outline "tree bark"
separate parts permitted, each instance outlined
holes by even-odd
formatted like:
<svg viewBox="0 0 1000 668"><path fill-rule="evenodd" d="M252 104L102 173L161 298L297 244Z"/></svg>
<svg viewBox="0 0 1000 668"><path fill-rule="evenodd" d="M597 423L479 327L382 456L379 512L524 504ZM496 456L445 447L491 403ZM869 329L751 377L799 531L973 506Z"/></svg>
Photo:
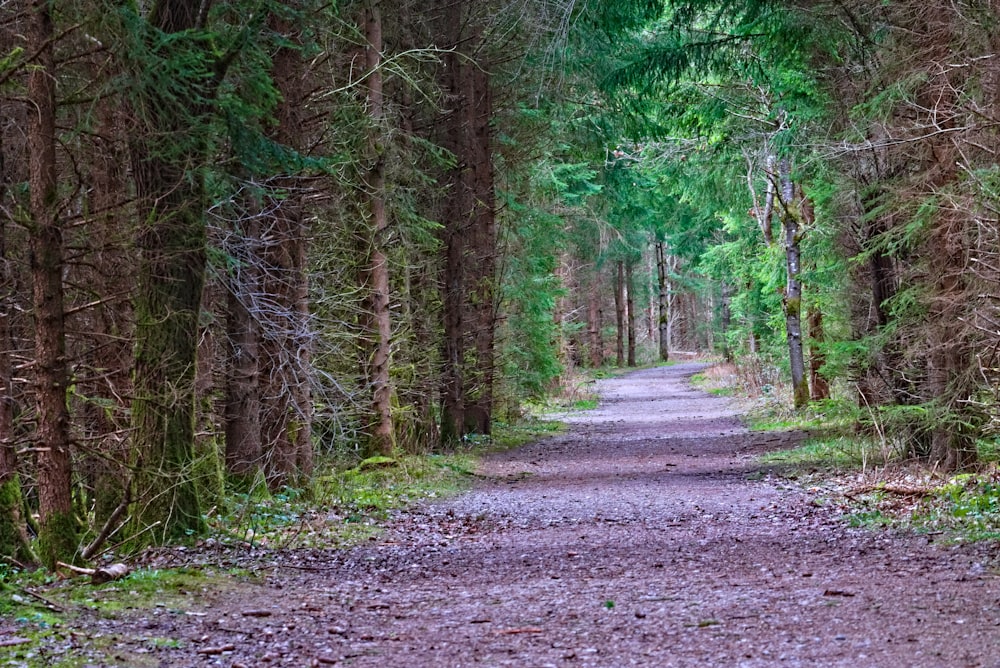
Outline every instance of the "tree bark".
<svg viewBox="0 0 1000 668"><path fill-rule="evenodd" d="M602 315L601 272L595 269L590 279L587 298L588 308L588 326L590 362L592 368L600 368L604 363L604 345L602 327L603 329Z"/></svg>
<svg viewBox="0 0 1000 668"><path fill-rule="evenodd" d="M801 408L808 404L809 398L808 381L805 374L801 320L802 286L799 278L800 270L800 244L801 196L797 194L791 176L791 167L789 159L781 159L779 166L783 212L781 218L783 227L786 262L786 285L783 303L786 317L786 331L793 392L793 403L796 408Z"/></svg>
<svg viewBox="0 0 1000 668"><path fill-rule="evenodd" d="M808 314L810 350L809 374L810 396L811 400L816 401L824 400L830 398L830 389L829 384L821 371L826 359L822 348L825 338L822 312L817 305L812 305Z"/></svg>
<svg viewBox="0 0 1000 668"><path fill-rule="evenodd" d="M967 400L975 391L969 377L973 354L964 327L962 314L967 268L960 231L962 225L953 211L945 211L940 214L928 244L934 294L929 310L926 396L939 413L931 428L928 461L936 468L947 471L962 469L973 464L978 456L974 434L982 417L967 407Z"/></svg>
<svg viewBox="0 0 1000 668"><path fill-rule="evenodd" d="M133 467L136 472L136 493L130 529L146 543L181 539L205 530L193 474L196 389L195 385L199 324L206 268L205 186L201 172L208 157L206 128L200 126L209 112L204 101L212 98L219 80L205 68L195 66L173 83L186 94L166 99L149 85L143 92L141 104L144 126L134 145L133 165L141 229L137 243L141 252L136 302L135 397L132 407ZM150 28L177 36L172 52L162 52L162 58L181 57L197 62L205 58L204 43L197 35L199 11L204 3L199 0L161 0L154 5L149 16ZM165 142L180 142L168 147Z"/></svg>
<svg viewBox="0 0 1000 668"><path fill-rule="evenodd" d="M468 321L472 327L471 336L476 355L467 376L464 424L466 431L487 435L491 433L493 409L493 389L495 377L495 334L497 317L496 272L497 236L495 218L495 202L491 123L493 115L491 83L487 66L480 57L475 63L466 64L467 77L466 86L470 128L467 136L470 143L468 150L473 209L470 216L469 244ZM482 34L477 30L472 37L477 48L482 41Z"/></svg>
<svg viewBox="0 0 1000 668"><path fill-rule="evenodd" d="M467 168L465 150L469 144L466 106L470 103L464 94L464 71L467 66L464 53L458 51L461 42L465 1L439 0L441 25L440 30L441 44L450 50L444 55L441 79L448 106L443 120L444 132L439 141L455 158L457 164L446 172L444 179L449 191L443 206L441 235L443 262L441 283L443 334L441 387L440 391L441 409L440 439L443 447L450 447L459 442L464 434L466 393L464 373L465 340L464 301L466 290L465 236L467 217L473 209L471 192L465 173Z"/></svg>
<svg viewBox="0 0 1000 668"><path fill-rule="evenodd" d="M474 2L442 0L439 5L440 18L439 37L442 45L451 50L443 58L441 81L447 104L438 143L453 154L457 164L443 176L449 191L441 212L441 236L443 256L442 287L444 338L442 361L441 403L442 409L441 440L444 445L452 444L468 432L489 433L493 407L494 361L494 335L496 319L496 240L491 133L492 102L489 75L480 51L483 38L482 29L474 24Z"/></svg>
<svg viewBox="0 0 1000 668"><path fill-rule="evenodd" d="M616 264L616 272L614 288L615 307L616 315L616 364L619 368L625 366L626 315L624 265L623 261L619 260Z"/></svg>
<svg viewBox="0 0 1000 668"><path fill-rule="evenodd" d="M463 359L464 348L462 340L463 319L462 306L464 287L462 240L455 230L444 230L445 260L443 274L443 321L444 333L442 362L440 439L443 446L449 447L460 441L464 433L464 395Z"/></svg>
<svg viewBox="0 0 1000 668"><path fill-rule="evenodd" d="M226 296L226 325L228 348L224 417L226 470L235 480L238 487L248 490L257 474L263 470L263 456L261 422L261 382L260 373L261 339L260 325L257 318L257 301L261 288L260 281L259 250L260 225L256 217L252 215L233 231L240 259L230 271Z"/></svg>
<svg viewBox="0 0 1000 668"><path fill-rule="evenodd" d="M667 311L666 338L668 350L672 350L674 343L674 325L679 319L679 310L676 305L677 303L677 296L672 287L672 282L670 277L677 274L679 267L678 259L671 254L666 257L667 265L667 281L666 285L667 299Z"/></svg>
<svg viewBox="0 0 1000 668"><path fill-rule="evenodd" d="M760 213L759 222L766 245L770 246L774 244L773 225L773 216L778 177L775 168L776 157L772 154L768 154L765 163L766 190L765 197L765 203L763 209Z"/></svg>
<svg viewBox="0 0 1000 668"><path fill-rule="evenodd" d="M7 254L7 230L11 220L4 214L0 214L0 558L5 558L23 566L31 565L35 559L30 550L23 511L23 500L18 468L18 459L14 439L15 398L14 394L12 353L14 344L11 329L11 320L14 303L15 285ZM0 133L0 203L5 199L9 182L5 162L2 131Z"/></svg>
<svg viewBox="0 0 1000 668"><path fill-rule="evenodd" d="M388 260L384 247L388 224L385 202L385 168L380 137L384 123L383 83L381 68L382 30L380 11L376 2L372 1L365 7L363 20L366 40L367 98L371 126L369 144L371 166L365 176L366 195L369 220L363 255L366 259L361 272L361 285L365 295L363 337L367 386L371 396L371 413L366 426L367 450L369 454L390 455L395 444L391 407L390 359L391 327Z"/></svg>
<svg viewBox="0 0 1000 668"><path fill-rule="evenodd" d="M409 324L411 335L408 355L414 371L411 383L402 383L397 389L400 395L401 418L398 422L397 440L407 452L424 452L440 443L437 419L434 408L438 380L437 349L435 331L439 314L434 305L436 301L436 277L431 266L435 258L424 255L413 262L407 262L403 269L404 293L401 300L404 321ZM416 108L408 89L401 94L403 111L400 127L405 137L413 137Z"/></svg>
<svg viewBox="0 0 1000 668"><path fill-rule="evenodd" d="M627 338L628 342L627 357L627 365L634 368L637 365L636 358L637 334L636 329L637 329L634 294L634 266L632 262L626 262L625 267L626 316L627 326Z"/></svg>
<svg viewBox="0 0 1000 668"><path fill-rule="evenodd" d="M668 361L670 352L669 327L670 314L669 309L669 290L666 242L659 240L655 243L657 275L658 299L658 315L659 359L664 362Z"/></svg>
<svg viewBox="0 0 1000 668"><path fill-rule="evenodd" d="M77 526L72 512L69 419L66 393L70 382L66 356L64 297L62 281L63 265L63 236L58 211L56 148L56 75L53 49L54 27L50 1L35 0L32 7L31 36L33 43L41 46L35 66L29 74L28 95L33 107L28 128L30 206L32 219L29 225L35 333L35 393L37 405L36 441L40 531L39 542L42 561L51 569L57 561L72 561L77 547Z"/></svg>
<svg viewBox="0 0 1000 668"><path fill-rule="evenodd" d="M829 384L820 371L825 363L825 354L822 349L825 338L823 323L823 313L818 304L814 300L810 300L810 305L806 315L809 326L809 374L808 385L810 389L810 399L816 401L828 399L830 395ZM798 195L798 205L802 224L807 227L812 227L815 222L815 212L811 201L802 194L800 187Z"/></svg>
<svg viewBox="0 0 1000 668"><path fill-rule="evenodd" d="M262 298L268 305L261 326L265 329L260 358L261 392L261 439L264 458L264 472L270 489L276 490L285 485L301 484L313 471L311 362L312 338L307 269L309 232L301 180L291 174L274 179L273 195L269 195L268 208L272 213L264 219L261 234ZM299 47L302 27L272 16L270 28L292 43L279 49L273 59L273 73L281 98L275 113L276 123L270 130L271 139L300 152L304 147L304 106L307 95L306 69Z"/></svg>

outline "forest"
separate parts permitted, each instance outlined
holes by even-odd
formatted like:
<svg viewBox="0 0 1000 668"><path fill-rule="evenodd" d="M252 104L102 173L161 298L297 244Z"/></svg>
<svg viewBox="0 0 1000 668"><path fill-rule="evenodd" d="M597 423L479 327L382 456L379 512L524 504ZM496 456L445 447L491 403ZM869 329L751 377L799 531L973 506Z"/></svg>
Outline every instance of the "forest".
<svg viewBox="0 0 1000 668"><path fill-rule="evenodd" d="M205 533L207 509L223 506L234 491L304 489L333 463L410 452L448 452L524 415L525 407L563 389L582 370L666 362L698 351L734 363L750 391L778 395L793 408L837 405L853 411L857 437L878 436L898 456L947 472L968 468L997 436L1000 335L1000 7L994 2L815 0L338 0L1 0L0 22L0 555L8 566L88 561L110 545L145 546L181 541Z"/></svg>

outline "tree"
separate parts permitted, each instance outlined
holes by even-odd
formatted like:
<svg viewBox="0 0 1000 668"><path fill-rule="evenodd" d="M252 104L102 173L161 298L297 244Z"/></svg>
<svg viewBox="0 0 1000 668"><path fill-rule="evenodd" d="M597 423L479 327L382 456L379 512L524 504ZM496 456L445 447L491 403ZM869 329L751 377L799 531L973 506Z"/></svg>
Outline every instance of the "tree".
<svg viewBox="0 0 1000 668"><path fill-rule="evenodd" d="M138 92L134 102L138 136L133 146L138 215L142 222L137 243L141 252L136 298L135 399L132 406L133 456L137 492L132 519L133 534L158 526L148 538L155 540L177 539L204 529L194 476L195 374L203 288L205 283L207 234L204 216L207 205L204 168L211 155L211 106L227 64L207 48L209 35L203 3L192 0L160 0L151 6L147 20L135 17L140 34L128 52L134 63Z"/></svg>
<svg viewBox="0 0 1000 668"><path fill-rule="evenodd" d="M627 365L634 368L637 364L636 360L637 326L635 308L635 295L634 264L630 261L625 262L625 277L624 281L626 297L625 301L625 305L627 332Z"/></svg>
<svg viewBox="0 0 1000 668"><path fill-rule="evenodd" d="M74 517L71 492L72 478L67 392L69 384L66 353L63 289L63 240L59 217L59 201L56 150L56 74L54 54L55 31L51 3L46 0L33 2L30 37L33 43L40 45L36 66L29 71L28 95L35 112L29 115L28 139L30 203L31 219L27 224L30 240L35 332L35 396L37 404L36 451L38 478L41 558L50 569L60 560L71 560L76 552L78 528Z"/></svg>
<svg viewBox="0 0 1000 668"><path fill-rule="evenodd" d="M792 181L790 161L783 159L779 164L780 193L782 210L781 216L786 264L786 285L783 297L783 306L786 320L785 327L788 344L794 407L801 408L808 404L810 396L804 361L802 324L802 288L800 278L801 268L800 235L804 232L805 222L808 217L804 212L810 206Z"/></svg>
<svg viewBox="0 0 1000 668"><path fill-rule="evenodd" d="M311 9L310 3L296 1L271 10L269 21L276 44L270 72L261 78L261 86L277 96L273 122L267 128L264 144L271 147L280 158L268 167L269 185L266 194L268 216L263 221L261 254L263 261L262 291L267 313L262 351L262 400L266 405L262 421L262 439L266 454L266 475L271 489L306 483L312 474L314 465L313 423L313 379L314 329L310 303L309 264L311 229L307 199L312 192L309 174L324 165L325 157L310 155L316 131L309 121L308 108L316 75L308 65L306 54L310 53L309 25L300 25ZM257 111L262 118L269 118L267 105Z"/></svg>
<svg viewBox="0 0 1000 668"><path fill-rule="evenodd" d="M437 16L440 44L448 51L444 54L441 85L446 96L445 133L436 140L455 157L455 166L447 172L448 194L441 213L443 258L442 292L444 334L441 437L443 443L451 444L468 432L489 434L492 415L494 359L496 236L491 129L492 103L488 65L484 60L484 33L473 2L443 2Z"/></svg>
<svg viewBox="0 0 1000 668"><path fill-rule="evenodd" d="M391 329L388 257L384 249L388 226L385 198L385 176L384 151L380 144L379 135L385 122L381 65L382 43L382 22L378 2L371 2L365 6L363 21L366 41L365 50L367 71L367 103L371 124L368 159L370 164L365 180L365 184L370 231L361 250L365 261L360 282L366 294L365 319L362 353L368 357L363 362L367 370L366 376L372 397L372 421L366 430L370 452L385 455L391 454L395 441L391 410L392 390L390 382L390 349Z"/></svg>
<svg viewBox="0 0 1000 668"><path fill-rule="evenodd" d="M669 291L667 253L665 240L656 239L655 244L657 274L658 338L658 352L660 361L667 362L670 357L670 326Z"/></svg>

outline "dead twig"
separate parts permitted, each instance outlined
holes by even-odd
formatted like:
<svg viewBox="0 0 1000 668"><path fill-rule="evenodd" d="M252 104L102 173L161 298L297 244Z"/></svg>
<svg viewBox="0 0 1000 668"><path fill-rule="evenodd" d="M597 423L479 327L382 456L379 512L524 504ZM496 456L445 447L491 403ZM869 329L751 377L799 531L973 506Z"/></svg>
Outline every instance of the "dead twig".
<svg viewBox="0 0 1000 668"><path fill-rule="evenodd" d="M62 612L67 611L64 607L56 603L50 599L27 588L20 587L19 590L25 594L38 600L46 604L46 606L55 611Z"/></svg>

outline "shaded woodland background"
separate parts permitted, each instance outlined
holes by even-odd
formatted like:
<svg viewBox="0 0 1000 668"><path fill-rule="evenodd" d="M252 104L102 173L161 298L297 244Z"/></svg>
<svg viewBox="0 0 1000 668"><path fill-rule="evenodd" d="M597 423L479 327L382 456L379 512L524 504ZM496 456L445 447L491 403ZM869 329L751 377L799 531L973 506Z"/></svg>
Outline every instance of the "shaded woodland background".
<svg viewBox="0 0 1000 668"><path fill-rule="evenodd" d="M205 531L205 509L222 505L232 491L306 489L316 472L336 462L383 454L448 450L521 416L525 404L560 390L577 368L667 361L676 351L714 352L737 362L749 387L785 394L797 408L822 400L856 406L859 429L890 440L897 453L947 470L969 466L996 435L1000 263L998 141L1000 6L992 2L537 0L435 0L427 2L3 0L0 10L0 551L10 565L91 559L110 543L139 545L184 539Z"/></svg>

